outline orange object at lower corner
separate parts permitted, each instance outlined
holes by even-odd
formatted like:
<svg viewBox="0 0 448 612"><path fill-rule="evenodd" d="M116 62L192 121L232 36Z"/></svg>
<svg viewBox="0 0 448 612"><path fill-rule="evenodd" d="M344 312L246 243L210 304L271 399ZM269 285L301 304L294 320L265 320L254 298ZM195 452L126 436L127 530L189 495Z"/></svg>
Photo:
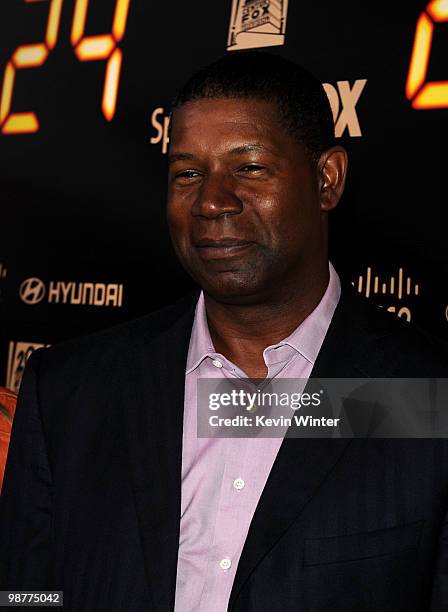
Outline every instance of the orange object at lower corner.
<svg viewBox="0 0 448 612"><path fill-rule="evenodd" d="M2 485L5 467L9 444L12 424L16 405L17 397L15 393L0 386L0 493Z"/></svg>

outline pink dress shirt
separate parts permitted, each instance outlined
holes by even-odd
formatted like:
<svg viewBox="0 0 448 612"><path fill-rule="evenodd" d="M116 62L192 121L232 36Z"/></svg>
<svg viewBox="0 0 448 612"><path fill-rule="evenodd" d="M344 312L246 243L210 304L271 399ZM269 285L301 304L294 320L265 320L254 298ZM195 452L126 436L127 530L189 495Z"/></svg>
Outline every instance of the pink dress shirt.
<svg viewBox="0 0 448 612"><path fill-rule="evenodd" d="M215 350L209 334L203 292L197 304L190 342L186 369L182 463L181 514L175 607L175 612L226 612L236 570L252 518L282 442L283 438L197 438L196 392L198 378L247 377L244 372ZM277 344L265 348L263 355L268 371L268 378L308 378L318 354L340 297L340 284L338 276L330 262L330 278L326 292L313 312L286 338Z"/></svg>

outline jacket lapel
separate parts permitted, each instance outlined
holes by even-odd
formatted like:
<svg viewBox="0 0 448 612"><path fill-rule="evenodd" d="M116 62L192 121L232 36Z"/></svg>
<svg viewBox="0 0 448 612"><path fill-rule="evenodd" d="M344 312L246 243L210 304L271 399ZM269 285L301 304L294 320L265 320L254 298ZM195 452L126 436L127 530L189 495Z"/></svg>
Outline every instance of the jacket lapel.
<svg viewBox="0 0 448 612"><path fill-rule="evenodd" d="M133 489L143 549L145 566L154 611L165 612L174 608L179 532L181 488L182 440L185 370L189 341L194 315L195 299L180 316L168 325L163 321L164 330L132 349L123 371L128 380L123 383L127 442Z"/></svg>
<svg viewBox="0 0 448 612"><path fill-rule="evenodd" d="M238 566L233 586L228 609L231 610L241 589L258 564L297 518L336 464L350 443L351 439L330 439L322 438L308 439L291 438L285 437L277 456L254 515ZM364 355L368 334L358 328L351 311L352 298L346 296L350 289L341 300L335 312L317 360L311 374L311 378L360 377L368 376L362 364L366 362ZM371 364L372 356L370 352L369 357Z"/></svg>

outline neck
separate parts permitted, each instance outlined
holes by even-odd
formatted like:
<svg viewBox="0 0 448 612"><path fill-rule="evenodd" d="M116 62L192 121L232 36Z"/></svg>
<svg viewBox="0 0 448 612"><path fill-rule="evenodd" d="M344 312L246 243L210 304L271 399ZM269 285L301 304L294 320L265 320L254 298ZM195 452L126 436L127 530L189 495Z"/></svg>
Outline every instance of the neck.
<svg viewBox="0 0 448 612"><path fill-rule="evenodd" d="M290 335L319 304L327 288L329 280L328 263L320 275L312 274L308 281L295 284L294 290L284 291L268 300L264 300L259 303L243 304L225 304L216 300L208 294L205 294L205 303L210 333L215 349L246 372L250 378L266 378L267 370L263 357L263 352L266 347L277 343Z"/></svg>

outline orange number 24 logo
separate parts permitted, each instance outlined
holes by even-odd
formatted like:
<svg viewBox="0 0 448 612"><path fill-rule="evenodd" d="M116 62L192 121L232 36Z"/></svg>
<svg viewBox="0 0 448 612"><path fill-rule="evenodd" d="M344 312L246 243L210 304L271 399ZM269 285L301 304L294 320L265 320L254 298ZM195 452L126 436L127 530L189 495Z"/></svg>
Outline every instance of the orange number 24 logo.
<svg viewBox="0 0 448 612"><path fill-rule="evenodd" d="M122 52L117 45L124 35L125 31L130 0L116 0L111 34L92 36L84 36L84 32L89 0L76 0L71 31L71 41L76 55L80 61L107 60L102 100L102 110L105 117L109 121L113 118L115 111L122 59ZM0 131L5 134L28 133L36 132L39 128L39 120L34 112L13 113L11 110L16 73L20 69L37 67L44 64L57 42L63 0L49 0L49 7L47 25L44 42L35 44L21 45L16 49L7 63L4 74L0 100Z"/></svg>
<svg viewBox="0 0 448 612"><path fill-rule="evenodd" d="M406 84L406 97L412 101L412 106L417 109L448 108L448 81L427 82L426 78L435 24L448 21L448 0L432 0L421 14L417 22L413 47Z"/></svg>

